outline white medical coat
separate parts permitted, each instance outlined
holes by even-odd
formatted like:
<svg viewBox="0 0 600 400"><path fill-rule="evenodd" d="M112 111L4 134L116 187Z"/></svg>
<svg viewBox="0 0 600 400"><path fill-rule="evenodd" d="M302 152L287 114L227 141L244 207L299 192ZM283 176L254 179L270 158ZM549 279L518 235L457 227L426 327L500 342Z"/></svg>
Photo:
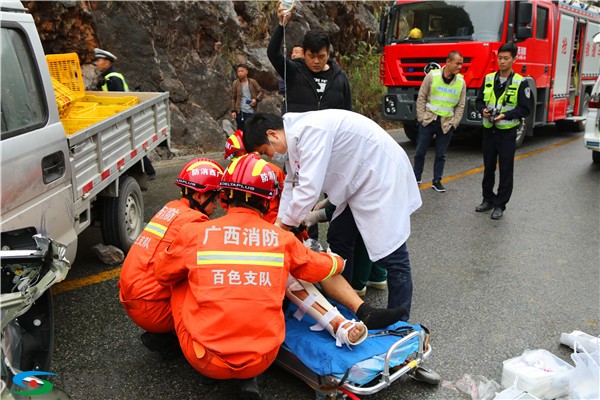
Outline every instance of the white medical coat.
<svg viewBox="0 0 600 400"><path fill-rule="evenodd" d="M404 150L377 124L368 118L346 110L329 109L302 113L286 113L283 117L284 127L288 150L287 172L278 215L286 225L299 226L317 202L321 192L327 193L331 203L337 206L333 219L349 206L365 244L371 260L376 261L390 254L404 243L410 235L410 215L423 204L411 164Z"/></svg>

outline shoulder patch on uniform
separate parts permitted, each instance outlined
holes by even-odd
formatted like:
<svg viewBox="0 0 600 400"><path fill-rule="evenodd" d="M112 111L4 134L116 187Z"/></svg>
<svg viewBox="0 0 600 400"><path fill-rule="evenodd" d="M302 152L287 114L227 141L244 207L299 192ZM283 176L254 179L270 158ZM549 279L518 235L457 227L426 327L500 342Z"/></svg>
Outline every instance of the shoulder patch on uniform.
<svg viewBox="0 0 600 400"><path fill-rule="evenodd" d="M524 93L527 98L529 99L531 96L531 89L528 87L524 89Z"/></svg>

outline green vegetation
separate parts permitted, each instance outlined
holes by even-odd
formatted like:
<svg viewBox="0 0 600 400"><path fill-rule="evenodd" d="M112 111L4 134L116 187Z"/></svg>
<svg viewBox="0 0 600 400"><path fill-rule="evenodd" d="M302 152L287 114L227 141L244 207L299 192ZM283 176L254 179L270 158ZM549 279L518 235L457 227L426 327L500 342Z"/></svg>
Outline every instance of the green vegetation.
<svg viewBox="0 0 600 400"><path fill-rule="evenodd" d="M382 97L385 92L385 87L380 84L379 76L380 62L380 56L376 47L366 42L362 41L358 43L357 50L350 55L344 55L340 57L340 62L348 76L352 90L353 104L353 110L359 113L377 121L381 121L381 105Z"/></svg>

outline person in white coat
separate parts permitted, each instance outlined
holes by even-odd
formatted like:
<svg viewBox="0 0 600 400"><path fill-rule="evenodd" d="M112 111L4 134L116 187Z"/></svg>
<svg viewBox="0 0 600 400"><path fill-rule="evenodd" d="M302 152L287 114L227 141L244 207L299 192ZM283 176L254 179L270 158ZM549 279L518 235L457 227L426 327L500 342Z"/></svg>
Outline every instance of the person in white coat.
<svg viewBox="0 0 600 400"><path fill-rule="evenodd" d="M410 234L410 215L423 204L410 161L403 149L377 124L368 118L347 110L330 109L301 113L287 113L282 117L274 114L258 113L246 122L244 140L245 147L250 151L256 151L273 159L284 159L287 172L276 224L288 230L301 225L318 200L321 192L327 193L329 201L337 207L328 234L328 241L332 250L347 260L346 268L351 270L354 242L359 232L362 236L371 260L377 261L388 270L388 308L404 306L408 312L404 319L408 320L412 295L412 279L406 242Z"/></svg>

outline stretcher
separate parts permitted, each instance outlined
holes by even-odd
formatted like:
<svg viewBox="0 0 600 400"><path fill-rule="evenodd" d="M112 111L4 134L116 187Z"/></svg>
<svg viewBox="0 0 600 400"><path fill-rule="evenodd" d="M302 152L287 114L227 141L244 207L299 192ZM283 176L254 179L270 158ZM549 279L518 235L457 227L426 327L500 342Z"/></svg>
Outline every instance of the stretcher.
<svg viewBox="0 0 600 400"><path fill-rule="evenodd" d="M296 309L291 303L285 311L286 323L286 338L278 353L276 364L301 379L316 391L316 399L340 399L344 398L357 399L363 395L372 395L388 387L404 375L409 376L417 380L432 384L438 384L440 380L439 375L422 367L422 363L431 353L428 330L420 325L413 325L401 321L385 329L369 330L369 336L364 342L352 348L336 347L334 339L328 333L311 331L309 327L317 322L307 315L299 322L292 316ZM348 309L332 302L346 318L356 318Z"/></svg>

